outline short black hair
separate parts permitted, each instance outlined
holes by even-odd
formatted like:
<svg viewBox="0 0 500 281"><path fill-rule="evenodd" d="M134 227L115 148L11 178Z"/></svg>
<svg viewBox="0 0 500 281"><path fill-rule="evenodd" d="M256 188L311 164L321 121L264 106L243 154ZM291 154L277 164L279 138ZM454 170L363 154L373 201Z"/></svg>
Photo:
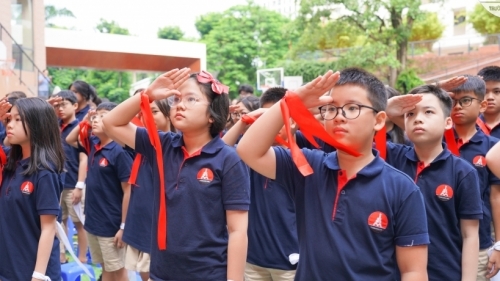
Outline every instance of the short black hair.
<svg viewBox="0 0 500 281"><path fill-rule="evenodd" d="M422 85L411 90L408 94L414 95L415 94L431 94L435 96L439 99L441 108L442 108L445 117L449 117L452 109L453 102L449 94L445 91L439 87L432 85Z"/></svg>
<svg viewBox="0 0 500 281"><path fill-rule="evenodd" d="M117 106L117 104L113 102L105 102L101 103L97 106L96 111L103 110L111 111L112 110Z"/></svg>
<svg viewBox="0 0 500 281"><path fill-rule="evenodd" d="M63 90L59 92L54 96L56 97L60 97L63 99L61 100L66 100L70 102L71 104L75 104L78 103L77 98L74 92L73 92L69 90Z"/></svg>
<svg viewBox="0 0 500 281"><path fill-rule="evenodd" d="M460 94L464 92L468 92L473 91L477 98L482 101L484 99L486 92L486 86L485 82L481 78L477 76L467 75L462 75L467 78L466 82L463 84L457 87L451 91L455 94Z"/></svg>
<svg viewBox="0 0 500 281"><path fill-rule="evenodd" d="M253 94L254 92L254 90L252 86L245 84L243 84L239 86L238 90L238 94L240 94L242 91Z"/></svg>
<svg viewBox="0 0 500 281"><path fill-rule="evenodd" d="M224 129L226 125L229 114L229 102L228 93L224 93L220 94L216 93L212 90L212 83L202 83L198 82L197 77L198 73L191 74L189 79L193 79L199 85L201 90L208 100L210 104L207 109L209 116L214 120L210 127L210 134L213 138L221 133Z"/></svg>
<svg viewBox="0 0 500 281"><path fill-rule="evenodd" d="M260 105L261 107L266 104L270 103L274 104L280 101L285 95L287 91L287 89L286 88L278 87L272 87L274 88L270 88L263 93L260 98Z"/></svg>
<svg viewBox="0 0 500 281"><path fill-rule="evenodd" d="M259 98L255 96L252 95L250 96L245 97L240 101L250 112L258 109L259 108L260 108Z"/></svg>
<svg viewBox="0 0 500 281"><path fill-rule="evenodd" d="M24 92L20 91L14 91L7 94L7 95L10 99L10 97L21 98L27 98L27 96Z"/></svg>
<svg viewBox="0 0 500 281"><path fill-rule="evenodd" d="M482 69L478 72L478 76L481 76L485 82L492 81L496 82L500 82L500 67L498 66L489 66Z"/></svg>
<svg viewBox="0 0 500 281"><path fill-rule="evenodd" d="M370 73L362 69L358 68L346 68L340 72L340 77L338 81L334 86L353 85L358 86L366 90L368 95L368 98L371 103L373 108L378 111L384 111L386 107L387 103L386 89L384 85L377 77Z"/></svg>
<svg viewBox="0 0 500 281"><path fill-rule="evenodd" d="M69 91L70 90L72 86L76 91L75 93L79 93L86 101L92 100L93 102L97 98L97 94L95 88L86 82L79 80L77 80L70 84L68 88Z"/></svg>

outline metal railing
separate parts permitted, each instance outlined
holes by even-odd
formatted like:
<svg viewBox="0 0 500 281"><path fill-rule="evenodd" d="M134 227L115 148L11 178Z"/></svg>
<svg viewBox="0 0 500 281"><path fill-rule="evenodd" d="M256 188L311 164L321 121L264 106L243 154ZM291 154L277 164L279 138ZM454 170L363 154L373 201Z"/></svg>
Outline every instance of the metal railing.
<svg viewBox="0 0 500 281"><path fill-rule="evenodd" d="M30 55L25 51L28 50L33 54L33 50L31 49L24 48L19 44L17 42L6 28L0 23L0 39L1 41L4 32L10 39L12 43L12 53L13 57L16 61L16 65L13 70L11 70L12 74L18 77L19 83L23 85L30 91L33 96L37 96L38 90L34 91L23 81L23 70L30 71L36 70L37 78L36 78L38 82L38 76L43 73L37 66ZM25 63L29 63L28 64L27 70L24 66ZM52 85L51 81L48 82ZM17 69L19 71L13 71Z"/></svg>

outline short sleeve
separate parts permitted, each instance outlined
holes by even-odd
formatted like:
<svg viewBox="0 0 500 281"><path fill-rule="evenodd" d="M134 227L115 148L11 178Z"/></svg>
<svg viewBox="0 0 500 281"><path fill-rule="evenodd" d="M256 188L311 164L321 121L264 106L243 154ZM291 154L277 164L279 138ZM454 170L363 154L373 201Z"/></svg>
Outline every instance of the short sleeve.
<svg viewBox="0 0 500 281"><path fill-rule="evenodd" d="M396 144L388 141L386 145L387 149L386 162L392 166L396 168L400 167L406 160L406 154L412 147L400 144Z"/></svg>
<svg viewBox="0 0 500 281"><path fill-rule="evenodd" d="M136 131L135 147L135 151L143 155L148 159L155 159L155 150L151 143L149 139L149 135L146 129L141 127L138 127Z"/></svg>
<svg viewBox="0 0 500 281"><path fill-rule="evenodd" d="M429 244L430 242L428 231L427 218L423 197L419 189L415 187L416 188L402 203L396 215L394 225L395 223L395 242L397 246L404 247L423 245ZM413 184L410 181L409 184Z"/></svg>
<svg viewBox="0 0 500 281"><path fill-rule="evenodd" d="M249 170L247 166L240 160L230 168L223 174L222 185L222 198L225 210L249 210L250 200L250 187Z"/></svg>
<svg viewBox="0 0 500 281"><path fill-rule="evenodd" d="M36 196L36 208L39 215L59 215L60 207L59 203L61 187L62 183L58 174L54 173L47 173L39 178L34 188Z"/></svg>
<svg viewBox="0 0 500 281"><path fill-rule="evenodd" d="M129 152L128 152L124 149L122 149L118 154L116 157L114 165L115 167L116 173L121 182L128 182L130 175L132 163L132 158Z"/></svg>
<svg viewBox="0 0 500 281"><path fill-rule="evenodd" d="M458 208L457 212L460 219L482 219L483 215L482 204L483 206L482 200L480 194L480 189L478 175L476 170L472 168L472 170L465 175L460 181L458 187L456 188L457 194L457 198Z"/></svg>
<svg viewBox="0 0 500 281"><path fill-rule="evenodd" d="M299 187L304 185L304 178L300 172L295 165L293 161L289 150L281 147L273 147L275 153L276 163L276 177L275 182L286 188L291 195L295 198L295 192Z"/></svg>
<svg viewBox="0 0 500 281"><path fill-rule="evenodd" d="M488 168L487 167L488 173L488 182L490 186L493 185L500 185L500 179L492 173L490 169Z"/></svg>

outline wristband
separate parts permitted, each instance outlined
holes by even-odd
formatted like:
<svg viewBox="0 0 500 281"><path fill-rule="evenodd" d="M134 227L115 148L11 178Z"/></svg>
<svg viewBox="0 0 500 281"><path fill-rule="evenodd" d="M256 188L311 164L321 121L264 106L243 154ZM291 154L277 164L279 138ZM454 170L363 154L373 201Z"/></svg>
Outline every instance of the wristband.
<svg viewBox="0 0 500 281"><path fill-rule="evenodd" d="M497 241L493 246L492 248L497 251L500 251L500 241Z"/></svg>
<svg viewBox="0 0 500 281"><path fill-rule="evenodd" d="M86 185L85 184L84 182L77 182L76 186L75 187L75 188L80 189L84 189Z"/></svg>
<svg viewBox="0 0 500 281"><path fill-rule="evenodd" d="M123 230L124 230L125 226L125 223L121 223L120 225L120 229Z"/></svg>
<svg viewBox="0 0 500 281"><path fill-rule="evenodd" d="M34 271L32 275L32 278L43 281L51 281L51 279L47 276L44 275L44 274Z"/></svg>

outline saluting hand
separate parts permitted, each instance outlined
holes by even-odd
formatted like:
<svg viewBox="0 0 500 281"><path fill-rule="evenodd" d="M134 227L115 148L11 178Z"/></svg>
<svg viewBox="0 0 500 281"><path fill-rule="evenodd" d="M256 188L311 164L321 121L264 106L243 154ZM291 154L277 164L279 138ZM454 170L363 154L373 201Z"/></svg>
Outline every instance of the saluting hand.
<svg viewBox="0 0 500 281"><path fill-rule="evenodd" d="M0 101L0 119L3 121L9 117L10 117L10 114L8 112L9 110L12 106L5 98L1 100Z"/></svg>
<svg viewBox="0 0 500 281"><path fill-rule="evenodd" d="M449 92L458 87L462 85L467 81L467 77L463 76L456 76L449 79L443 80L438 82L437 85L439 87L448 92Z"/></svg>
<svg viewBox="0 0 500 281"><path fill-rule="evenodd" d="M398 117L402 116L408 112L414 109L416 105L422 100L423 96L420 94L416 94L414 95L407 95L395 96L389 99L387 103L386 112L389 118Z"/></svg>
<svg viewBox="0 0 500 281"><path fill-rule="evenodd" d="M333 100L331 96L325 96L324 93L332 89L340 78L340 73L329 70L324 76L320 76L308 83L300 87L295 91L301 99L305 107L310 108L317 107L329 103Z"/></svg>
<svg viewBox="0 0 500 281"><path fill-rule="evenodd" d="M165 99L171 96L176 94L181 95L176 89L180 86L189 78L189 74L191 70L188 68L184 68L180 70L178 69L173 69L161 75L154 80L151 85L147 88L146 93L148 95L150 100L158 100Z"/></svg>

